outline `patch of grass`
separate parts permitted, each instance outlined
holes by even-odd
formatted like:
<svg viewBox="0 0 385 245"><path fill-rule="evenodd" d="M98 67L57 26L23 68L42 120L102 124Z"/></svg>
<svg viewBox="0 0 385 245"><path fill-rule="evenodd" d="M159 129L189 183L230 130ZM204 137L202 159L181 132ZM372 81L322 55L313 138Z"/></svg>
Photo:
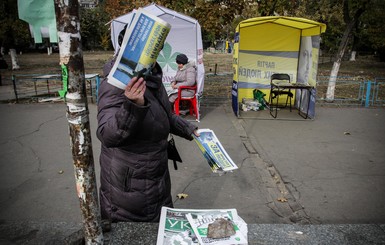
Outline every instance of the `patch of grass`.
<svg viewBox="0 0 385 245"><path fill-rule="evenodd" d="M18 55L18 61L21 69L13 71L11 69L1 70L2 77L9 77L13 74L56 74L61 72L60 65L60 58L58 53L53 53L51 56L44 53L28 53L26 54ZM339 70L339 76L363 76L369 79L373 79L376 77L385 77L385 62L379 62L377 58L372 56L358 56L356 61L343 61ZM232 73L232 54L210 53L205 52L203 58L206 74L215 73L219 74L228 73ZM97 73L102 74L102 69L104 64L113 57L113 51L98 51L94 52L84 52L83 55L85 73ZM319 64L318 71L319 75L329 76L333 65L332 62ZM10 55L5 55L5 58L10 68L11 66Z"/></svg>
<svg viewBox="0 0 385 245"><path fill-rule="evenodd" d="M338 76L360 76L366 79L372 80L377 77L385 78L385 62L380 62L379 59L373 56L360 56L354 61L343 61L340 67L339 71ZM333 66L333 62L329 62L327 63L319 64L318 71L319 75L329 76Z"/></svg>

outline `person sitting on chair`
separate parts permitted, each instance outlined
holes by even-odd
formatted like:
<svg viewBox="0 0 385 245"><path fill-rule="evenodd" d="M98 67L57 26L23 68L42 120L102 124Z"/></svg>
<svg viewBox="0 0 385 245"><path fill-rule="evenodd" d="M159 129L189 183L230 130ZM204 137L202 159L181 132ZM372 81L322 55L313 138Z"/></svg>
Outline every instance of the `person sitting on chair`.
<svg viewBox="0 0 385 245"><path fill-rule="evenodd" d="M196 71L195 62L193 61L188 61L188 57L184 54L179 54L176 58L176 62L178 66L178 70L175 76L171 81L171 86L173 89L177 89L181 86L194 86L196 82ZM195 91L193 90L186 89L182 90L182 96L185 97L190 97L194 96ZM174 93L170 95L169 96L169 100L172 105L178 97L178 93Z"/></svg>

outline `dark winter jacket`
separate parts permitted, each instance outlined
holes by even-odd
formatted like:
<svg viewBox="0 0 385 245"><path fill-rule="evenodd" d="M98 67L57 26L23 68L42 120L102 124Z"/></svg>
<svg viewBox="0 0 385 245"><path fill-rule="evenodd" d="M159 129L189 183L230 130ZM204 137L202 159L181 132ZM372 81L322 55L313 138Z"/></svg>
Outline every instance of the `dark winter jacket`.
<svg viewBox="0 0 385 245"><path fill-rule="evenodd" d="M129 100L124 94L124 90L117 88L110 84L105 79L100 83L98 101L98 123L97 136L102 144L100 159L101 170L100 177L101 182L100 193L100 199L102 219L108 219L113 222L122 221L155 222L159 220L161 207L165 206L172 207L171 186L168 164L167 149L167 139L170 132L176 135L192 140L192 133L197 127L172 113L167 94L161 80L161 69L158 64L153 71L152 78L146 78L145 105L139 106Z"/></svg>

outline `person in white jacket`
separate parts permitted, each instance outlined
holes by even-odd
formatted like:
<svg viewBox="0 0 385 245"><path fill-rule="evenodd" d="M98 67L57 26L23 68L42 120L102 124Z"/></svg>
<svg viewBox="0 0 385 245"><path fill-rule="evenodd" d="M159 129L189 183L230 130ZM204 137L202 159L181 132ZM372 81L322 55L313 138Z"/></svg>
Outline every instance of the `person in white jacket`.
<svg viewBox="0 0 385 245"><path fill-rule="evenodd" d="M194 86L196 83L196 71L195 62L193 61L189 61L187 56L184 54L179 54L176 58L176 62L178 66L178 70L174 78L173 78L171 82L171 86L173 89L177 89L181 86ZM182 96L185 97L189 97L194 96L195 91L193 90L186 89L182 90ZM169 100L171 104L173 104L178 96L178 93L174 93L169 96Z"/></svg>

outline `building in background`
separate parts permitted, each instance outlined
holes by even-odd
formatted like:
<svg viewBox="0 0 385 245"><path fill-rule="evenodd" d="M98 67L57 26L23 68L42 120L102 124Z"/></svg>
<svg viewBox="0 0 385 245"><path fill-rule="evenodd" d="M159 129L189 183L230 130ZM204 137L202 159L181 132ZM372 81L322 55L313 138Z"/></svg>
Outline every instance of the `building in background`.
<svg viewBox="0 0 385 245"><path fill-rule="evenodd" d="M86 8L95 8L98 4L98 0L79 0L79 3L81 7Z"/></svg>

